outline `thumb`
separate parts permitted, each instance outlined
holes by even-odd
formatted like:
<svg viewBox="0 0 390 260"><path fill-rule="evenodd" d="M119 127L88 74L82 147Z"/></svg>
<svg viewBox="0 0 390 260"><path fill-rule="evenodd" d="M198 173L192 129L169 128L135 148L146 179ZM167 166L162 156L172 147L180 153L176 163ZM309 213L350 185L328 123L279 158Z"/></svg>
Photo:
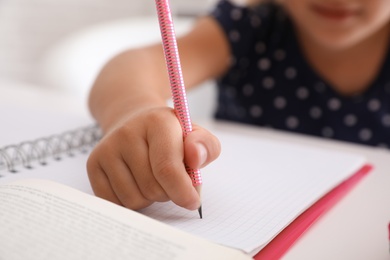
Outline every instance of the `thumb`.
<svg viewBox="0 0 390 260"><path fill-rule="evenodd" d="M194 125L193 130L184 140L184 160L187 166L195 169L202 168L207 165L218 157L221 151L221 146L218 138L205 129Z"/></svg>

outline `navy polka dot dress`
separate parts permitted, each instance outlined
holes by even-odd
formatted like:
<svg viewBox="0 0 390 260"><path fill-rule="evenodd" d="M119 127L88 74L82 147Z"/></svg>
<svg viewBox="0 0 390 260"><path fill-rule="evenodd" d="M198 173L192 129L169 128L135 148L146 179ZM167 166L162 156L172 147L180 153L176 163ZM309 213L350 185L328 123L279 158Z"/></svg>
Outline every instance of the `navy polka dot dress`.
<svg viewBox="0 0 390 260"><path fill-rule="evenodd" d="M364 93L352 97L340 95L308 65L295 38L293 26L281 8L273 4L262 4L255 8L238 7L225 0L219 3L211 15L219 22L226 34L231 44L232 56L231 66L227 73L218 80L218 107L215 115L217 119L227 120L317 136L375 146L390 147L390 51L376 79Z"/></svg>

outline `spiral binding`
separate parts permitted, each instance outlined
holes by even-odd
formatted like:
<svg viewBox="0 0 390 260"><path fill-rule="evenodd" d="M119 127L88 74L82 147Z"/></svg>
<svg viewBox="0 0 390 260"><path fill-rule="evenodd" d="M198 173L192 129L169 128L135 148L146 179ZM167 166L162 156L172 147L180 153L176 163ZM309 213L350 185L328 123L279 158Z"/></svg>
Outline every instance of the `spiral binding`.
<svg viewBox="0 0 390 260"><path fill-rule="evenodd" d="M59 160L64 156L73 156L77 152L87 152L89 148L94 146L102 136L100 128L96 125L85 127L65 132L61 134L41 138L31 141L27 141L16 144L6 146L0 149L0 171L5 169L12 173L17 173L17 165L29 169L33 168L33 164L37 163L41 165L46 165L49 159Z"/></svg>
<svg viewBox="0 0 390 260"><path fill-rule="evenodd" d="M192 130L192 123L190 117L184 82L181 67L179 55L173 21L170 8L169 0L155 0L160 29L161 33L164 52L172 94L172 98L175 112L180 122L184 137L186 137ZM202 185L202 180L200 170L187 167L186 168L194 186Z"/></svg>

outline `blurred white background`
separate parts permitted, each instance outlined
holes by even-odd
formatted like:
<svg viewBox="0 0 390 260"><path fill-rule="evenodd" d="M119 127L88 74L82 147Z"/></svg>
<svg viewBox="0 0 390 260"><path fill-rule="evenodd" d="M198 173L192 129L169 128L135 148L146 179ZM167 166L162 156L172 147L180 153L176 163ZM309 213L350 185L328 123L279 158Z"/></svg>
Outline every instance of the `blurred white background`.
<svg viewBox="0 0 390 260"><path fill-rule="evenodd" d="M96 75L107 60L124 49L158 41L160 37L155 10L155 1L136 0L0 0L0 78L27 82L45 88L55 89L65 94L73 95L78 98L86 99L88 91ZM177 34L185 33L191 26L196 16L207 13L217 0L170 0ZM200 90L191 95L200 97L213 100L213 90ZM199 109L193 109L195 116L209 113L211 106L199 106Z"/></svg>

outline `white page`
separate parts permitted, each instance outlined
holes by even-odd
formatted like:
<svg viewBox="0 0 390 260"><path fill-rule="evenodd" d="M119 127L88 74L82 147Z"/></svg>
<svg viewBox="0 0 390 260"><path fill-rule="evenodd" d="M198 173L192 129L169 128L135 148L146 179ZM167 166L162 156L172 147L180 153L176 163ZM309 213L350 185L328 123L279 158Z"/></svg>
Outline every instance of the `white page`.
<svg viewBox="0 0 390 260"><path fill-rule="evenodd" d="M141 211L142 213L191 233L231 247L239 248L253 255L269 242L301 213L335 186L345 180L358 170L365 163L365 158L360 156L300 146L225 132L220 130L214 132L220 140L222 145L222 153L219 159L202 171L203 182L202 193L203 200L202 205L204 218L200 220L197 212L189 212L170 203L155 203L150 207Z"/></svg>

